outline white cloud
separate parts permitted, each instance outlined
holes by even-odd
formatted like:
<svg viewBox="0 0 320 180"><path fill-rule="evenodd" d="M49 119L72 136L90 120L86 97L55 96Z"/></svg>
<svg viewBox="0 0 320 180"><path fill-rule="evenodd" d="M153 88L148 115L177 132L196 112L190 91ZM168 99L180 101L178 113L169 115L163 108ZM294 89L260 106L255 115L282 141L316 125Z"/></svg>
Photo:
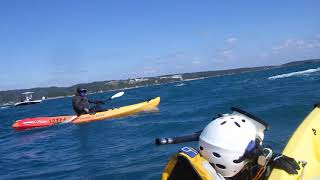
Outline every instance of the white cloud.
<svg viewBox="0 0 320 180"><path fill-rule="evenodd" d="M292 44L293 40L291 39L286 39L288 40L284 40L286 41L284 42L279 46L273 48L273 50L279 50L287 48Z"/></svg>
<svg viewBox="0 0 320 180"><path fill-rule="evenodd" d="M296 40L296 42L295 42L298 47L303 47L305 44L306 43L302 40Z"/></svg>
<svg viewBox="0 0 320 180"><path fill-rule="evenodd" d="M152 75L157 73L159 71L155 68L151 67L145 67L143 71L143 74L146 75Z"/></svg>
<svg viewBox="0 0 320 180"><path fill-rule="evenodd" d="M318 43L308 43L310 44L306 44L306 47L310 49L311 49L315 48L320 47L320 44Z"/></svg>
<svg viewBox="0 0 320 180"><path fill-rule="evenodd" d="M192 58L191 56L191 61L192 59L191 63L194 64L201 64L200 58L195 56L193 56Z"/></svg>
<svg viewBox="0 0 320 180"><path fill-rule="evenodd" d="M263 52L259 54L259 57L262 58L266 58L270 55L268 53L264 52Z"/></svg>
<svg viewBox="0 0 320 180"><path fill-rule="evenodd" d="M227 50L222 51L222 54L223 58L228 59L232 59L234 57L233 52L231 49L227 49Z"/></svg>
<svg viewBox="0 0 320 180"><path fill-rule="evenodd" d="M294 39L288 39L286 40L278 46L272 47L273 53L278 53L282 50L293 49L311 49L315 48L320 47L320 43L319 41L314 39L312 40Z"/></svg>
<svg viewBox="0 0 320 180"><path fill-rule="evenodd" d="M195 60L191 62L193 63L191 64L200 64L201 62L197 60Z"/></svg>
<svg viewBox="0 0 320 180"><path fill-rule="evenodd" d="M232 38L229 38L225 40L227 42L225 43L231 44L235 44L238 40L238 39L234 37L230 37Z"/></svg>
<svg viewBox="0 0 320 180"><path fill-rule="evenodd" d="M153 58L147 58L146 61L153 62L159 65L166 65L172 62L175 62L183 60L190 58L190 55L189 55L185 52L178 51L180 52L171 53L167 55Z"/></svg>

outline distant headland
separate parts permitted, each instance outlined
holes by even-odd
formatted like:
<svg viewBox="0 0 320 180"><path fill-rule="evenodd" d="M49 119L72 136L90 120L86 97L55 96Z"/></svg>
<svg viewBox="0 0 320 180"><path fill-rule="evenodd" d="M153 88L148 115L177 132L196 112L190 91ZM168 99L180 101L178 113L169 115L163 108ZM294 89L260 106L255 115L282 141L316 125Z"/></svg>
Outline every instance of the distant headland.
<svg viewBox="0 0 320 180"><path fill-rule="evenodd" d="M231 69L225 70L210 71L187 73L166 75L151 77L132 78L124 80L110 80L94 82L86 84L81 84L86 86L89 93L95 93L108 91L115 90L126 89L139 87L157 85L167 83L171 83L175 82L206 78L210 77L226 75L257 71L286 66L301 65L305 64L312 63L320 62L320 59L312 59L310 60L294 61L287 63L279 65L268 66L254 67ZM34 92L34 99L40 99L44 97L51 99L74 95L76 89L80 84L77 84L69 87L48 87L42 88L20 89L14 90L0 91L0 104L5 104L10 105L20 101L20 94L27 91L31 91Z"/></svg>

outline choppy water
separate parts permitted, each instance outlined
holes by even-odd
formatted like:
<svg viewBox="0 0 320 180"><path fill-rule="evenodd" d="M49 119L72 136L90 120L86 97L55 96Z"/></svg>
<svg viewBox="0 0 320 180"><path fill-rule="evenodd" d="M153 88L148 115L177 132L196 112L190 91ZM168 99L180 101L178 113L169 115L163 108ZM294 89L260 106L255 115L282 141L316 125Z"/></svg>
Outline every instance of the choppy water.
<svg viewBox="0 0 320 180"><path fill-rule="evenodd" d="M131 179L160 179L160 175L169 157L183 145L196 146L196 142L184 144L161 146L154 145L154 139L158 137L186 135L200 130L218 113L228 113L231 106L237 106L260 117L269 123L272 128L266 134L265 142L280 151L290 135L312 108L313 104L320 101L320 72L312 70L320 67L320 63L301 66L284 67L265 71L246 73L185 82L183 83L171 84L127 90L124 96L109 103L105 107L112 107L136 103L152 97L161 96L161 102L159 108L160 112L145 113L115 120L95 122L81 125L73 125L69 124L20 132L15 132L11 127L13 120L29 117L46 116L52 116L72 113L71 102L70 98L51 100L31 106L23 107L0 109L0 179ZM103 98L114 94L112 92L92 95L91 98Z"/></svg>

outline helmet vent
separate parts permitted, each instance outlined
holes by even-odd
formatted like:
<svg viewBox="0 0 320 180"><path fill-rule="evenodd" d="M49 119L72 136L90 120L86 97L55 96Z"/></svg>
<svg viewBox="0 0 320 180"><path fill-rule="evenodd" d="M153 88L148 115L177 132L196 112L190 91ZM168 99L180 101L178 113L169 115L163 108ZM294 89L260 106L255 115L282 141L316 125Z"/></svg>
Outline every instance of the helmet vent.
<svg viewBox="0 0 320 180"><path fill-rule="evenodd" d="M226 122L227 121L222 121L224 122L220 123L220 125L224 125Z"/></svg>
<svg viewBox="0 0 320 180"><path fill-rule="evenodd" d="M225 166L220 164L216 164L217 167L221 169L226 169L226 167Z"/></svg>
<svg viewBox="0 0 320 180"><path fill-rule="evenodd" d="M200 146L200 150L203 150L203 148L204 147Z"/></svg>
<svg viewBox="0 0 320 180"><path fill-rule="evenodd" d="M214 154L212 155L218 158L222 157L221 156L221 155L215 152L211 153Z"/></svg>
<svg viewBox="0 0 320 180"><path fill-rule="evenodd" d="M245 119L242 119L242 122L246 122Z"/></svg>
<svg viewBox="0 0 320 180"><path fill-rule="evenodd" d="M236 122L234 122L236 126L238 126L240 129L240 124Z"/></svg>
<svg viewBox="0 0 320 180"><path fill-rule="evenodd" d="M238 164L242 162L243 162L244 158L240 158L237 160L233 160L234 163Z"/></svg>

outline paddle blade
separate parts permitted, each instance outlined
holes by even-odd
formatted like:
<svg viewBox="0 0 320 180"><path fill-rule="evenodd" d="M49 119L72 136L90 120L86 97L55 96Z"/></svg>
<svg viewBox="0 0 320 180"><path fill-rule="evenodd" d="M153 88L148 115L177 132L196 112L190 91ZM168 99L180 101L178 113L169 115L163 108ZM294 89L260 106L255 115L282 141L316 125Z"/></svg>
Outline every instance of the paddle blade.
<svg viewBox="0 0 320 180"><path fill-rule="evenodd" d="M124 92L119 92L117 93L110 98L111 99L117 98L122 96L123 94L124 96Z"/></svg>

